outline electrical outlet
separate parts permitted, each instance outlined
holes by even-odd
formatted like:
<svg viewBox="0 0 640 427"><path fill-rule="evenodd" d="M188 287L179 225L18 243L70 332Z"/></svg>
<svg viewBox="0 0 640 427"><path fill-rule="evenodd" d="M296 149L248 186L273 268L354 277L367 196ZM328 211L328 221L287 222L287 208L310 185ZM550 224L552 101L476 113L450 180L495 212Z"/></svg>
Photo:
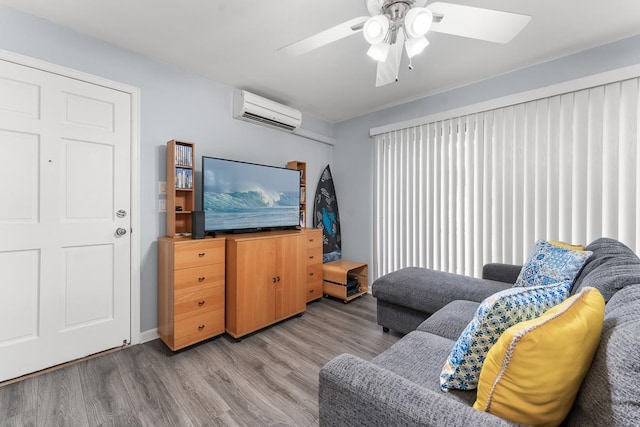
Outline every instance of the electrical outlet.
<svg viewBox="0 0 640 427"><path fill-rule="evenodd" d="M161 213L166 212L166 204L167 200L165 199L160 199L159 202L159 212Z"/></svg>
<svg viewBox="0 0 640 427"><path fill-rule="evenodd" d="M159 184L159 194L166 194L167 190L167 185L166 181L160 181Z"/></svg>

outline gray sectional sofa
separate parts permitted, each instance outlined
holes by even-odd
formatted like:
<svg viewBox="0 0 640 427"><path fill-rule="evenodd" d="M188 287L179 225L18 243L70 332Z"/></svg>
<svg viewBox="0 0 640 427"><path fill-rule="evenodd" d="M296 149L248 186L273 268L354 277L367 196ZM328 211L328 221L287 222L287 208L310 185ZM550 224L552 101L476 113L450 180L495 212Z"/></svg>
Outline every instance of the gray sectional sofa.
<svg viewBox="0 0 640 427"><path fill-rule="evenodd" d="M319 397L320 426L505 426L514 424L490 414L471 408L477 396L475 390L441 392L439 385L439 376L445 361L458 337L472 318L481 301L489 295L513 285L521 267L490 263L484 269L481 279L417 268L407 268L387 275L372 283L372 294L377 298L378 322L385 330L392 329L405 334L397 343L370 361L347 354L339 355L320 370ZM607 302L601 340L592 364L581 386L571 411L564 423L569 426L623 426L640 425L640 260L627 246L613 239L601 238L588 245L585 249L593 252L577 278L570 293L574 294L587 286L598 288Z"/></svg>

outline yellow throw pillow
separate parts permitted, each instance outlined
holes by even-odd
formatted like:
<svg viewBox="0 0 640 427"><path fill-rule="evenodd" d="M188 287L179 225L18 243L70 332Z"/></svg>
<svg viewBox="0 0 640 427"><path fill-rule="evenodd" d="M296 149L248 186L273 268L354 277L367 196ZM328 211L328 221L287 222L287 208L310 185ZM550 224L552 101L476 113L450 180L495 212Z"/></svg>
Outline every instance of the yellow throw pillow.
<svg viewBox="0 0 640 427"><path fill-rule="evenodd" d="M589 368L599 343L604 317L605 302L599 290L586 286L582 291L544 313L539 318L519 323L507 329L489 351L480 374L476 403L472 406L478 410L487 412L516 423L541 426L559 425L568 414L580 386Z"/></svg>
<svg viewBox="0 0 640 427"><path fill-rule="evenodd" d="M582 245L575 245L560 241L549 241L549 243L555 246L560 247L567 249L573 250L584 251L585 247Z"/></svg>

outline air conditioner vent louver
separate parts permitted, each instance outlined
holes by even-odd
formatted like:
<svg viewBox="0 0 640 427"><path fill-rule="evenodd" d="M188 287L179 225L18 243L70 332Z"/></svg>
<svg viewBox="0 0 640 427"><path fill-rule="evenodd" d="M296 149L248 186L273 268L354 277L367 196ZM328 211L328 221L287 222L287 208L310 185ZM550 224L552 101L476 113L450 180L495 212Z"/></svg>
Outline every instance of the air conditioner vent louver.
<svg viewBox="0 0 640 427"><path fill-rule="evenodd" d="M300 111L267 99L243 90L234 90L233 113L234 118L267 126L274 128L291 132L297 129L301 125L302 116Z"/></svg>
<svg viewBox="0 0 640 427"><path fill-rule="evenodd" d="M255 121L272 126L286 130L290 132L298 128L296 126L283 123L263 117L251 113L245 112L242 117L250 121Z"/></svg>

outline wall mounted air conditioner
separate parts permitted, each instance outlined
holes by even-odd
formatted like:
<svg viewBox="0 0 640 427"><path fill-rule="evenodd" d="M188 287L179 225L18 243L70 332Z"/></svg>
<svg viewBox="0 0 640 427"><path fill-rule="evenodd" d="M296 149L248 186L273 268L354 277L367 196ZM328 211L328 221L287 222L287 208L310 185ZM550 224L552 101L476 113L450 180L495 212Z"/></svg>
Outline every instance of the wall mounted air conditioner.
<svg viewBox="0 0 640 427"><path fill-rule="evenodd" d="M243 90L234 90L233 115L234 118L291 132L297 129L301 124L302 116L300 111Z"/></svg>

